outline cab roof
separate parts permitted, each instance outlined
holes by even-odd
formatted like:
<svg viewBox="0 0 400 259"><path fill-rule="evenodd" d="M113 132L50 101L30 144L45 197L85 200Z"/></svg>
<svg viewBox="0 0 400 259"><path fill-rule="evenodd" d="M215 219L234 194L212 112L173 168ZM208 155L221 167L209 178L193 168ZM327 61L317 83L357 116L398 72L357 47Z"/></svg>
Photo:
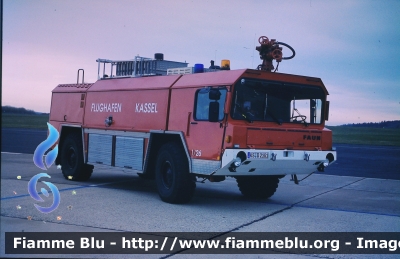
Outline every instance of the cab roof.
<svg viewBox="0 0 400 259"><path fill-rule="evenodd" d="M226 86L235 84L240 78L250 78L273 81L316 86L322 88L325 94L329 94L321 79L319 78L280 73L276 73L250 69L240 69L236 70L224 70L215 72L199 73L179 75L148 76L138 77L114 78L101 79L92 84L60 84L51 92L86 92L109 91L139 90L160 89L166 89L170 88L174 89L183 88L196 88L208 86Z"/></svg>
<svg viewBox="0 0 400 259"><path fill-rule="evenodd" d="M232 85L236 83L240 78L251 78L265 80L269 80L279 82L284 82L296 84L311 85L321 87L327 96L329 94L321 79L320 78L303 76L289 74L279 73L249 69L241 69L237 70L228 70L215 72L188 74L183 75L171 88L194 88L208 86L221 86Z"/></svg>

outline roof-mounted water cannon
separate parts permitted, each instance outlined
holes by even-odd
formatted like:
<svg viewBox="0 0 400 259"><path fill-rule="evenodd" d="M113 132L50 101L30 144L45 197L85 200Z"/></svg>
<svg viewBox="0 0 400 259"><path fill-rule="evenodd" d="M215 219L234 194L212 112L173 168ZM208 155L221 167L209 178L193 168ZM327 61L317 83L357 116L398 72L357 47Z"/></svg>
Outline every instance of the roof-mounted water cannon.
<svg viewBox="0 0 400 259"><path fill-rule="evenodd" d="M259 51L260 55L260 59L262 59L263 63L259 65L258 65L257 69L271 72L274 68L273 61L275 59L278 64L274 72L276 71L281 61L291 59L295 56L295 52L293 48L287 44L282 42L279 42L274 39L269 40L267 36L261 36L258 41L262 45L256 47L256 50ZM292 51L292 55L288 57L283 57L282 49L283 48L278 45L282 45L287 47L288 48Z"/></svg>

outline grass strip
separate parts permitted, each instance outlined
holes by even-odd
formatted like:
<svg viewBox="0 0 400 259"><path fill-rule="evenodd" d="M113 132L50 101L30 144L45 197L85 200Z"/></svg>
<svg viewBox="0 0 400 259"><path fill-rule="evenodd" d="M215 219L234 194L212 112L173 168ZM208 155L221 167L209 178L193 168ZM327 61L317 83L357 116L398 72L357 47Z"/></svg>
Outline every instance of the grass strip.
<svg viewBox="0 0 400 259"><path fill-rule="evenodd" d="M49 115L33 115L11 114L7 114L3 113L2 116L2 127L5 128L23 128L40 129L47 130L47 123L49 120Z"/></svg>
<svg viewBox="0 0 400 259"><path fill-rule="evenodd" d="M398 146L400 146L400 130L391 128L390 129L384 128L372 128L366 127L366 128L343 126L326 126L332 131L333 137L333 143L355 144L370 145Z"/></svg>

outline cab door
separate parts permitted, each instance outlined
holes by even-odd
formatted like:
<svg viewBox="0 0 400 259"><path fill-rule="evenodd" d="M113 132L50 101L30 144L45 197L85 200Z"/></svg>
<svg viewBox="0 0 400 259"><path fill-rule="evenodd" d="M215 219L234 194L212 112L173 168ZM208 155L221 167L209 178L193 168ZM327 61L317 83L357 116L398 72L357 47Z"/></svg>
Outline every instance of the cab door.
<svg viewBox="0 0 400 259"><path fill-rule="evenodd" d="M183 134L184 139L184 143L191 161L191 172L201 174L210 174L215 170L219 169L221 165L221 152L225 128L224 124L225 118L224 109L227 97L227 87L223 86L214 86L186 87L179 87L173 88L171 92L170 105L167 128L169 132L179 132Z"/></svg>
<svg viewBox="0 0 400 259"><path fill-rule="evenodd" d="M220 158L225 129L223 125L224 117L224 110L227 93L227 87L214 87L210 86L195 90L194 96L194 104L193 111L189 119L187 134L187 139L190 155L192 159L199 159L215 161L219 161Z"/></svg>

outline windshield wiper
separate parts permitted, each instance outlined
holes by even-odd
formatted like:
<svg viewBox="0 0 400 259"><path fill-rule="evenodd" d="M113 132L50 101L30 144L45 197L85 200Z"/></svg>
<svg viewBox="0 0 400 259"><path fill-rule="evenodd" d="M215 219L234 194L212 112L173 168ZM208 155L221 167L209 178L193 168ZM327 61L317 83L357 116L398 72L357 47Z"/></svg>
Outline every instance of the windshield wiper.
<svg viewBox="0 0 400 259"><path fill-rule="evenodd" d="M249 123L253 123L252 117L253 119L254 117L253 113L252 115L250 111L243 111L242 107L238 104L236 102L235 106L237 106L240 111L241 116L245 118L245 120L249 122Z"/></svg>
<svg viewBox="0 0 400 259"><path fill-rule="evenodd" d="M280 125L282 125L282 121L283 123L282 119L279 119L274 116L269 110L268 113L274 120L276 122Z"/></svg>
<svg viewBox="0 0 400 259"><path fill-rule="evenodd" d="M253 123L253 120L251 118L253 117L254 119L254 115L252 114L248 111L247 110L244 114L242 111L241 115L250 123Z"/></svg>

